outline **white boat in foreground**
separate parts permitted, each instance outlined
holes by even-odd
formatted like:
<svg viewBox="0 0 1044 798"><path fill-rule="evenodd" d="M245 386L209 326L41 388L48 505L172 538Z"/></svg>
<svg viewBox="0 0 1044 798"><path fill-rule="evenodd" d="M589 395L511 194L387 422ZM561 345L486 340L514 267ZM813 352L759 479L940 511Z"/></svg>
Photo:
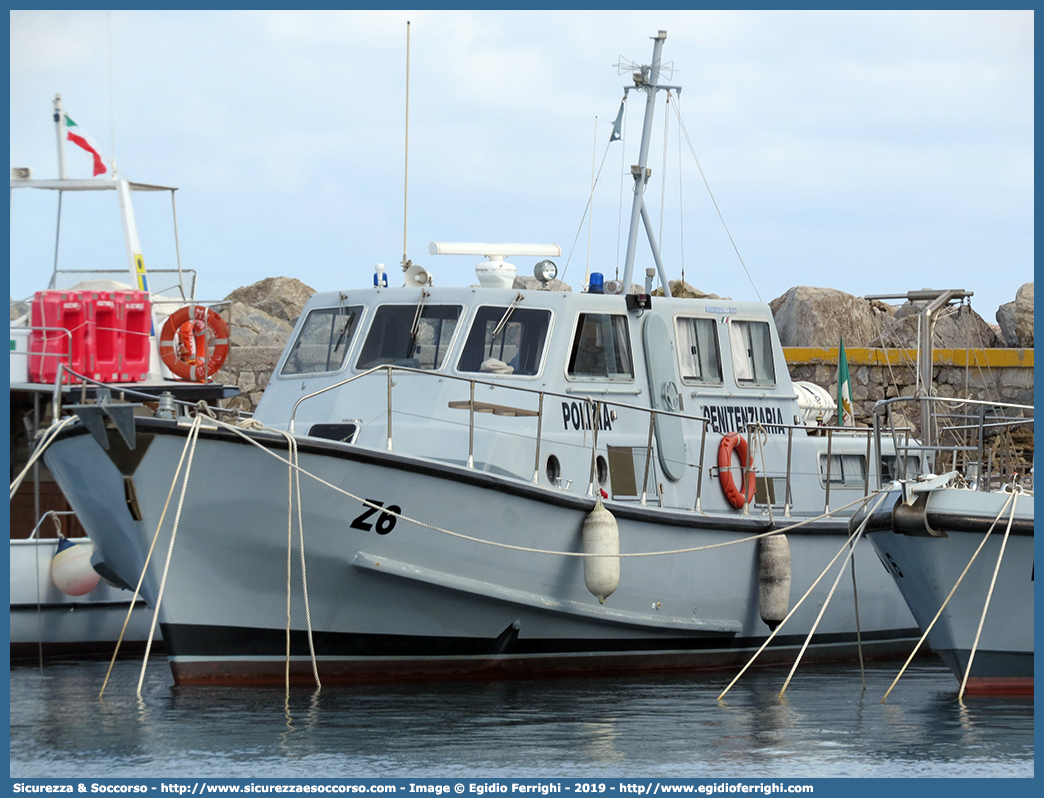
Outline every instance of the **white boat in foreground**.
<svg viewBox="0 0 1044 798"><path fill-rule="evenodd" d="M509 257L554 258L555 245L435 243L430 253L487 256L477 270L480 286L433 288L425 270L409 263L404 288L369 287L314 295L305 308L251 422L237 427L197 413L166 420L135 413L130 436L112 425L72 423L56 434L45 461L97 543L100 563L131 585L144 573L142 594L158 613L171 669L177 683L365 680L527 673L584 673L736 667L772 638L758 663L791 662L814 630L805 660L838 660L906 654L918 635L914 621L896 586L866 540L850 539L848 519L867 500L895 458L890 441L879 459L869 430L821 427L805 420L767 304L649 296L652 276L639 293L604 293L596 276L585 293L550 290L555 265L543 259L533 267L543 288L515 288ZM623 286L630 286L639 220L644 219L661 280L670 294L641 198L649 131L643 137ZM653 58L628 89L656 95L664 32L655 37ZM857 579L858 613L851 590L832 596L831 581ZM128 413L128 406L113 402L97 412Z"/></svg>
<svg viewBox="0 0 1044 798"><path fill-rule="evenodd" d="M867 532L903 594L932 650L944 659L968 695L1033 694L1034 640L1034 508L1032 491L1023 487L1024 474L989 467L991 459L1000 462L994 447L985 442L1013 424L1032 424L1033 407L1008 404L921 398L916 400L932 408L943 446L916 445L918 456L927 452L940 463L945 455L948 463L959 467L939 477L902 479L867 525ZM941 425L942 413L933 409L945 406L956 423ZM909 400L897 399L879 404L882 418L895 404ZM913 447L900 447L901 456L913 451ZM947 429L960 433L948 440Z"/></svg>

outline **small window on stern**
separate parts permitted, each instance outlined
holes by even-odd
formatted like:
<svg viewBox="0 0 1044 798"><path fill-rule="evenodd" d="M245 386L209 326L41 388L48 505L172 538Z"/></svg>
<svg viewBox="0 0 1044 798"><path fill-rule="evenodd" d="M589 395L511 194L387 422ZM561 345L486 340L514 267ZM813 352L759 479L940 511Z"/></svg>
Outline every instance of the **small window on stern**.
<svg viewBox="0 0 1044 798"><path fill-rule="evenodd" d="M774 363L771 342L770 328L768 322L729 320L730 347L732 354L733 368L737 383L742 387L773 387L775 383Z"/></svg>
<svg viewBox="0 0 1044 798"><path fill-rule="evenodd" d="M692 382L713 385L721 385L723 381L717 334L717 325L714 319L707 318L678 318L676 322L677 340L682 380L687 383Z"/></svg>

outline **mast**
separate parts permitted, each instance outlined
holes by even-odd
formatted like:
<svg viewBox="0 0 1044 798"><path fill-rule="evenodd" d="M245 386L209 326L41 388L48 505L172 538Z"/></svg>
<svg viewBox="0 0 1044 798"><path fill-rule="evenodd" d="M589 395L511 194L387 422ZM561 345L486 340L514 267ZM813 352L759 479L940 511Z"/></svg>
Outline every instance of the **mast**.
<svg viewBox="0 0 1044 798"><path fill-rule="evenodd" d="M644 203L644 194L651 172L647 167L647 163L657 90L675 90L680 92L681 86L660 86L659 81L662 49L666 36L666 31L660 30L655 38L651 65L643 65L640 72L633 75L635 86L625 87L625 91L641 90L647 93L645 112L638 164L630 167L635 183L623 277L624 291L630 291L637 241L639 221L643 222L657 270L666 296L671 296L669 284L660 256L651 221Z"/></svg>
<svg viewBox="0 0 1044 798"><path fill-rule="evenodd" d="M128 181L118 177L115 181L118 197L126 249L128 256L130 272L139 291L149 291L141 245L138 237L130 194L131 190Z"/></svg>
<svg viewBox="0 0 1044 798"><path fill-rule="evenodd" d="M61 105L61 99L60 94L56 94L53 102L54 106L54 119L56 126L58 151L59 179L67 179L64 144L65 140L64 131L64 112Z"/></svg>

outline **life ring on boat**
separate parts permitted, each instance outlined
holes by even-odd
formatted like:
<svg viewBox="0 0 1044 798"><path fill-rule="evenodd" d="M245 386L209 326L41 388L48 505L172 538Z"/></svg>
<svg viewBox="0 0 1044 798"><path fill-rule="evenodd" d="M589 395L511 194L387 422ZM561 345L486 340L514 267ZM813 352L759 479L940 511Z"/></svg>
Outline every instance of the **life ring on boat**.
<svg viewBox="0 0 1044 798"><path fill-rule="evenodd" d="M749 456L747 440L736 432L730 432L723 437L719 446L718 457L718 473L720 484L726 499L734 508L741 509L745 503L752 503L755 496L756 477L753 468L753 462ZM750 468L747 479L745 492L741 492L734 481L731 471L732 465L732 454L734 450L739 457L740 463L742 469Z"/></svg>
<svg viewBox="0 0 1044 798"><path fill-rule="evenodd" d="M160 354L163 362L175 376L188 381L204 382L216 373L227 358L229 343L228 327L215 311L199 305L182 307L171 314L164 323L160 335Z"/></svg>

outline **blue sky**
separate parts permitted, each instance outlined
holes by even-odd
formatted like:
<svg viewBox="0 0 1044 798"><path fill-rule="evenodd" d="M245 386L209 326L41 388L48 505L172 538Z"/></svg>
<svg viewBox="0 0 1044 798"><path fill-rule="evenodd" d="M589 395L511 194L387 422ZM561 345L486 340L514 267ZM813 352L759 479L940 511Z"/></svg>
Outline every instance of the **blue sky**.
<svg viewBox="0 0 1044 798"><path fill-rule="evenodd" d="M374 263L387 263L394 285L403 248L403 180L406 20L411 21L408 255L433 273L436 285L474 284L475 256L429 256L430 240L558 243L559 271L576 290L588 266L611 277L622 267L631 179L621 177L637 159L644 96L631 94L624 142L605 147L629 75L614 67L622 59L647 64L657 30L668 31L662 57L674 68L664 79L683 88L678 103L685 130L750 276L738 260L672 112L664 158L664 98L658 99L646 202L658 230L668 274L723 296L769 301L796 285L827 286L861 296L932 287L974 290L973 307L988 320L1033 276L1033 11L417 11L11 11L11 166L29 166L41 179L57 176L56 140L50 105L55 94L130 180L176 186L181 265L199 273L198 299L219 299L235 288L272 275L294 276L322 291L369 285ZM11 295L18 299L46 286L53 263L56 201L52 193L18 191L12 195ZM70 269L125 263L114 194L67 197L59 262ZM176 266L169 196L136 194L134 204L148 268ZM589 228L582 220L595 166L604 158ZM67 150L69 177L89 177L89 158ZM653 264L641 242L635 274ZM533 258L515 258L520 274L531 273Z"/></svg>

